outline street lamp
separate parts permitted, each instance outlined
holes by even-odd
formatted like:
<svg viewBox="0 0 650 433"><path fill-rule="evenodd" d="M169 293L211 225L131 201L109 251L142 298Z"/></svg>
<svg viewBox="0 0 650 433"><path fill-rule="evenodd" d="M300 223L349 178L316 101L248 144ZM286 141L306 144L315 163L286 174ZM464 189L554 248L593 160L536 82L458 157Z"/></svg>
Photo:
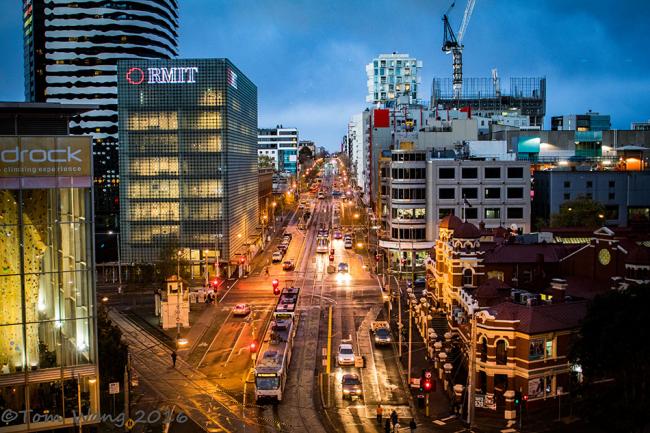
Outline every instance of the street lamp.
<svg viewBox="0 0 650 433"><path fill-rule="evenodd" d="M110 235L108 236L116 235L117 245L117 250L118 272L118 282L119 286L118 288L118 292L121 292L122 280L121 264L120 241L120 233L118 232L114 232L110 230L106 232L97 232L94 234L101 234Z"/></svg>

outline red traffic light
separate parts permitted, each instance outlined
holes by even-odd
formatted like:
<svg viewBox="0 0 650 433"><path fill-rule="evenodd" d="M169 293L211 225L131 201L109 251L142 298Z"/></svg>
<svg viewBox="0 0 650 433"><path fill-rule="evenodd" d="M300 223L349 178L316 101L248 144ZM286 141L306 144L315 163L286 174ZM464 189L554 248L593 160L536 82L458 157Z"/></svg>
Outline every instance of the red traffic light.
<svg viewBox="0 0 650 433"><path fill-rule="evenodd" d="M273 294L275 295L279 295L280 293L279 284L279 280L277 279L273 279L272 282Z"/></svg>
<svg viewBox="0 0 650 433"><path fill-rule="evenodd" d="M526 401L528 400L528 395L523 395L523 400Z"/></svg>
<svg viewBox="0 0 650 433"><path fill-rule="evenodd" d="M423 385L424 390L427 392L431 391L432 385L431 381L429 380L425 380Z"/></svg>
<svg viewBox="0 0 650 433"><path fill-rule="evenodd" d="M251 342L249 346L251 353L253 353L257 352L258 346L258 344L256 340L255 340Z"/></svg>
<svg viewBox="0 0 650 433"><path fill-rule="evenodd" d="M241 256L239 259L239 261L242 265L245 261L245 257Z"/></svg>

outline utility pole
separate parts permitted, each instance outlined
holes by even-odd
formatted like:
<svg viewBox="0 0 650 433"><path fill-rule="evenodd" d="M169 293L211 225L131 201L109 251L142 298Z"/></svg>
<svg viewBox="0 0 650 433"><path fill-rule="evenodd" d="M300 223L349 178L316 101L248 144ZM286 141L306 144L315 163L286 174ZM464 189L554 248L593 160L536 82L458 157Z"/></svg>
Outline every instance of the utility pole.
<svg viewBox="0 0 650 433"><path fill-rule="evenodd" d="M411 374L412 360L412 306L409 297L409 323L408 346L408 381L410 385Z"/></svg>
<svg viewBox="0 0 650 433"><path fill-rule="evenodd" d="M398 301L398 354L401 360L402 352L402 329L401 306L401 288L398 281L397 293Z"/></svg>

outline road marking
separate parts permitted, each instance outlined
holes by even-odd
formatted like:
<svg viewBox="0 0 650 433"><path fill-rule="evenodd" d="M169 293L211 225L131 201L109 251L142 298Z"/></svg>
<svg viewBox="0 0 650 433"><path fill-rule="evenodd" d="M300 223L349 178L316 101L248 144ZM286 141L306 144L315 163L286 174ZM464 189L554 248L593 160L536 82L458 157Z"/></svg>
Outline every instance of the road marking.
<svg viewBox="0 0 650 433"><path fill-rule="evenodd" d="M435 420L432 422L438 425L446 425L446 423L440 420Z"/></svg>
<svg viewBox="0 0 650 433"><path fill-rule="evenodd" d="M218 303L224 302L223 301L232 288L234 287L239 280L240 279L236 279L234 282L228 289L224 294L221 299L222 300L218 300Z"/></svg>
<svg viewBox="0 0 650 433"><path fill-rule="evenodd" d="M452 415L442 419L444 421L448 421L452 420L456 418L456 415Z"/></svg>
<svg viewBox="0 0 650 433"><path fill-rule="evenodd" d="M499 430L503 433L512 433L517 431L518 430L511 428L507 428L509 429L505 429Z"/></svg>

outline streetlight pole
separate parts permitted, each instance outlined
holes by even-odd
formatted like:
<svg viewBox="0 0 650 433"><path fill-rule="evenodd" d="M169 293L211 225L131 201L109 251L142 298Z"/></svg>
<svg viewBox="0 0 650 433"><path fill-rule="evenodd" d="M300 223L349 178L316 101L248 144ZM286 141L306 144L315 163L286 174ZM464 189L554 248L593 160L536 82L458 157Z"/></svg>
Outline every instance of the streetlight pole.
<svg viewBox="0 0 650 433"><path fill-rule="evenodd" d="M180 257L182 253L179 249L177 252L177 295L176 318L177 329L176 346L177 350L179 346L180 336L180 312L181 294L182 280L180 274Z"/></svg>

